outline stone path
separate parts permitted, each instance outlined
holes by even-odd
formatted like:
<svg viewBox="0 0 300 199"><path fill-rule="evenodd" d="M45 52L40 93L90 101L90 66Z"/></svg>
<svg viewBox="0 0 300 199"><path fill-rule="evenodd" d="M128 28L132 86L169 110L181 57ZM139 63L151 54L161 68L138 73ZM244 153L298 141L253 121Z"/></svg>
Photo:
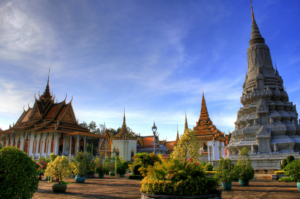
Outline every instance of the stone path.
<svg viewBox="0 0 300 199"><path fill-rule="evenodd" d="M39 184L38 191L34 195L33 199L44 198L66 199L71 198L79 199L86 198L94 198L109 199L126 198L133 199L140 198L140 184L141 180L129 180L127 176L123 178L116 176L113 177L105 175L105 178L101 179L95 178L91 178L87 179L85 183L81 184L77 183L74 183L68 186L66 193L61 194L57 194L52 192L52 183L48 183L45 181L40 181ZM245 187L240 186L238 182L233 182L232 190L228 191L224 191L221 187L218 189L222 191L222 199L233 199L237 198L254 199L277 198L295 198L300 199L300 192L297 188L295 182L289 183L283 183L267 181L263 182L258 182L250 181L249 186ZM71 182L75 182L75 179L68 179L65 181Z"/></svg>

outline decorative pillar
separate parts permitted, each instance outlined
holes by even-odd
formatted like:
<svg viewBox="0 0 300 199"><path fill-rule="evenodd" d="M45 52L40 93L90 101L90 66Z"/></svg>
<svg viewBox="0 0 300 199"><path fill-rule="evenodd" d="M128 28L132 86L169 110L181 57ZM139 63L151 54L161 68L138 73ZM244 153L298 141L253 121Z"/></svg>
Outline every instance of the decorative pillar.
<svg viewBox="0 0 300 199"><path fill-rule="evenodd" d="M84 154L86 151L86 136L84 136Z"/></svg>
<svg viewBox="0 0 300 199"><path fill-rule="evenodd" d="M80 138L78 134L77 137L76 144L77 142L76 147L76 151L78 151L79 153L80 149Z"/></svg>
<svg viewBox="0 0 300 199"><path fill-rule="evenodd" d="M46 135L46 141L45 142L46 146L45 144L46 148L46 159L48 156L48 150L49 146L48 148L49 140L49 132L47 132Z"/></svg>
<svg viewBox="0 0 300 199"><path fill-rule="evenodd" d="M210 146L208 144L207 148L208 152L208 162L211 162L210 153L210 149L209 151Z"/></svg>
<svg viewBox="0 0 300 199"><path fill-rule="evenodd" d="M43 137L43 133L41 133L40 136L39 149L40 149L39 158L41 158L42 151L43 145L43 139L42 139Z"/></svg>
<svg viewBox="0 0 300 199"><path fill-rule="evenodd" d="M22 143L23 143L21 147L21 150L24 151L25 143L25 132L23 132L23 139Z"/></svg>
<svg viewBox="0 0 300 199"><path fill-rule="evenodd" d="M72 151L72 136L70 136L69 143L69 157L71 157L72 153L71 155Z"/></svg>
<svg viewBox="0 0 300 199"><path fill-rule="evenodd" d="M58 151L56 147L58 145L56 144L57 140L56 138L57 132L54 132L54 147L53 145L54 149L54 154L58 155L57 151Z"/></svg>
<svg viewBox="0 0 300 199"><path fill-rule="evenodd" d="M105 146L104 153L105 153L104 157L106 160L106 155L107 143L107 139L105 139Z"/></svg>
<svg viewBox="0 0 300 199"><path fill-rule="evenodd" d="M14 142L15 144L15 134L16 133L12 132L12 139L11 143L13 143L11 145L15 147Z"/></svg>
<svg viewBox="0 0 300 199"><path fill-rule="evenodd" d="M36 142L37 134L36 133L32 136L34 136L33 145L33 159L35 159L36 147Z"/></svg>
<svg viewBox="0 0 300 199"><path fill-rule="evenodd" d="M101 138L99 138L98 149L98 154L96 154L100 157L101 143Z"/></svg>
<svg viewBox="0 0 300 199"><path fill-rule="evenodd" d="M28 135L29 139L28 143L28 147L27 151L28 157L30 153L31 139L31 132L29 132Z"/></svg>
<svg viewBox="0 0 300 199"><path fill-rule="evenodd" d="M62 151L62 155L64 155L65 147L65 136L63 136L63 144Z"/></svg>

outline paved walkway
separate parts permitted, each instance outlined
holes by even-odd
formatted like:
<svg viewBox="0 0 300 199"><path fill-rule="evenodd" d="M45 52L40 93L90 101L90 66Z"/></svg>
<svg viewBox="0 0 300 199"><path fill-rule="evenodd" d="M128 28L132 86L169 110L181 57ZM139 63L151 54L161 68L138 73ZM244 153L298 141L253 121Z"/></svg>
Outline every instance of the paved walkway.
<svg viewBox="0 0 300 199"><path fill-rule="evenodd" d="M64 199L73 198L79 199L86 198L101 198L106 199L126 198L133 199L140 198L141 195L140 190L140 184L141 180L129 180L128 177L121 178L117 176L112 177L105 175L104 179L92 178L86 179L85 183L81 184L77 183L74 183L68 186L66 193L61 194L57 194L52 192L52 183L48 183L45 181L40 181L39 184L38 191L34 195L33 199L44 198L54 198L58 199L60 198ZM249 186L245 187L240 186L238 182L233 182L232 190L228 191L224 191L221 187L218 189L222 191L222 198L226 199L239 198L249 199L276 198L289 198L287 199L295 198L300 199L300 192L297 188L295 182L285 183L273 182L269 181L263 182L254 182L250 181ZM75 179L68 179L65 181L71 182L75 182Z"/></svg>

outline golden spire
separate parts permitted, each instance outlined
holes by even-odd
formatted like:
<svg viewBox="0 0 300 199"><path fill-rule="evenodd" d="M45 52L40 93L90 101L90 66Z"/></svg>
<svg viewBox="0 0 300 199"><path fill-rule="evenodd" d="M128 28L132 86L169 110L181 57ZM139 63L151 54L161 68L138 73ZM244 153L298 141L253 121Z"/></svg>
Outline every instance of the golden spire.
<svg viewBox="0 0 300 199"><path fill-rule="evenodd" d="M189 129L188 128L188 125L186 111L185 113L185 130Z"/></svg>
<svg viewBox="0 0 300 199"><path fill-rule="evenodd" d="M46 88L42 96L40 96L41 98L47 100L47 99L51 99L52 97L52 96L50 92L49 82L50 76L50 67L49 69L48 79L47 83Z"/></svg>
<svg viewBox="0 0 300 199"><path fill-rule="evenodd" d="M123 123L122 127L126 127L126 118L125 113L125 109L124 107L124 112Z"/></svg>
<svg viewBox="0 0 300 199"><path fill-rule="evenodd" d="M204 98L204 93L203 91L202 101L201 112L200 116L200 120L209 120L209 117L206 105L205 96Z"/></svg>
<svg viewBox="0 0 300 199"><path fill-rule="evenodd" d="M134 153L133 146L131 152L132 153Z"/></svg>
<svg viewBox="0 0 300 199"><path fill-rule="evenodd" d="M250 0L251 6L252 18L253 21L254 19L253 8L252 4L252 0Z"/></svg>
<svg viewBox="0 0 300 199"><path fill-rule="evenodd" d="M252 19L251 36L249 43L251 45L257 43L265 43L265 41L263 37L261 35L258 27L255 20L253 12L252 0L250 0L251 6Z"/></svg>

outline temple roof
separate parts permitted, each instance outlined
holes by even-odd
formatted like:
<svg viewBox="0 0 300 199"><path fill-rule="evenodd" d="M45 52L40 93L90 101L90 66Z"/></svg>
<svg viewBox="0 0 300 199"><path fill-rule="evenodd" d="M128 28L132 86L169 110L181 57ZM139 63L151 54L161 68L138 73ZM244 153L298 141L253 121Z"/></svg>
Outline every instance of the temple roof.
<svg viewBox="0 0 300 199"><path fill-rule="evenodd" d="M209 116L207 109L205 98L203 92L202 100L201 111L199 120L196 122L196 126L192 129L196 132L196 137L200 140L210 141L214 139L217 139L221 141L225 141L225 138L224 133L223 133L217 129L215 125L214 126Z"/></svg>
<svg viewBox="0 0 300 199"><path fill-rule="evenodd" d="M66 134L76 134L89 136L94 137L105 138L108 136L99 135L90 133L89 129L84 128L79 125L76 119L75 113L72 106L72 100L68 103L66 103L66 100L58 103L54 103L55 96L54 99L50 93L49 78L48 76L48 82L44 94L37 99L35 96L35 102L33 107L28 107L28 109L23 111L23 112L15 124L8 129L0 133L1 134L9 134L13 132L32 132L36 133L51 132L60 132Z"/></svg>

